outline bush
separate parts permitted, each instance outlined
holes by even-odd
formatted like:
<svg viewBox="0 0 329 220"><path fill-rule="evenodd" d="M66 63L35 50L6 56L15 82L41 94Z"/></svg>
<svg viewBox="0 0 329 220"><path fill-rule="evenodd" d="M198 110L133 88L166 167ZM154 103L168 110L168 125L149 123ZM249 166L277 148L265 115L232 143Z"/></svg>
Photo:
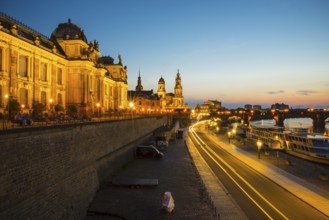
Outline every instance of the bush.
<svg viewBox="0 0 329 220"><path fill-rule="evenodd" d="M78 112L78 109L76 105L69 105L68 108L68 114L71 116L76 116Z"/></svg>
<svg viewBox="0 0 329 220"><path fill-rule="evenodd" d="M14 118L12 117L15 116L20 110L20 103L15 99L10 99L8 103L9 105L9 106L8 105L6 110L8 111L8 108L9 107L9 112L10 118Z"/></svg>
<svg viewBox="0 0 329 220"><path fill-rule="evenodd" d="M65 111L64 107L62 105L58 104L56 106L55 104L54 110L57 112L61 112Z"/></svg>
<svg viewBox="0 0 329 220"><path fill-rule="evenodd" d="M46 106L40 103L35 103L33 107L33 114L36 115L42 115L45 110L46 110Z"/></svg>

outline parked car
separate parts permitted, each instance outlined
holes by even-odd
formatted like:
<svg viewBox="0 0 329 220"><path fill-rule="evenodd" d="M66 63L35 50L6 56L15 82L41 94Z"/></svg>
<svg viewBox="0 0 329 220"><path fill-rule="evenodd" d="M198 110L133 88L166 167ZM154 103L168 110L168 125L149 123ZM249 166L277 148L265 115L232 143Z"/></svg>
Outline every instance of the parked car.
<svg viewBox="0 0 329 220"><path fill-rule="evenodd" d="M183 139L184 131L184 129L179 129L178 128L177 132L176 136L177 134L176 138L179 139Z"/></svg>
<svg viewBox="0 0 329 220"><path fill-rule="evenodd" d="M165 136L157 136L155 140L156 147L162 151L163 151L167 150L168 144L169 144Z"/></svg>
<svg viewBox="0 0 329 220"><path fill-rule="evenodd" d="M136 148L135 152L135 156L138 158L147 158L162 159L164 154L157 149L157 148L152 145L138 145Z"/></svg>

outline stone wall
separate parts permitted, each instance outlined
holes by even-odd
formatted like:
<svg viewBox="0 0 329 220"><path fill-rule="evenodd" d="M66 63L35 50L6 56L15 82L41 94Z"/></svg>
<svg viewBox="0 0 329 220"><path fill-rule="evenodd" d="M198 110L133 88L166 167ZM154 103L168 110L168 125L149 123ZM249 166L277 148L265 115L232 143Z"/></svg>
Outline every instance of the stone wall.
<svg viewBox="0 0 329 220"><path fill-rule="evenodd" d="M77 124L57 126L39 127L24 129L12 130L6 134L0 134L0 219L83 219L86 215L87 208L102 181L127 162L132 159L134 146L139 142L149 137L155 129L166 123L166 117L161 118L147 118L130 120Z"/></svg>

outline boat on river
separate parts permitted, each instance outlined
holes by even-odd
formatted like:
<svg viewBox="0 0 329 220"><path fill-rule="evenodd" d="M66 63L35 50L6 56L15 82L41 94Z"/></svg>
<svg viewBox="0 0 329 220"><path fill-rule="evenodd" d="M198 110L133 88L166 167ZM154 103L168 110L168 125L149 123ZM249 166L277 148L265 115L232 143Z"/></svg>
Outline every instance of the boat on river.
<svg viewBox="0 0 329 220"><path fill-rule="evenodd" d="M255 122L251 122L249 131L247 133L247 137L255 141L255 142L260 141L262 142L264 147L269 149L285 151L287 153L307 160L319 163L328 164L329 166L329 136L320 134L310 133L308 128L302 127L298 127L286 129L285 127L280 127L275 125L274 119L272 122L267 122L261 121Z"/></svg>

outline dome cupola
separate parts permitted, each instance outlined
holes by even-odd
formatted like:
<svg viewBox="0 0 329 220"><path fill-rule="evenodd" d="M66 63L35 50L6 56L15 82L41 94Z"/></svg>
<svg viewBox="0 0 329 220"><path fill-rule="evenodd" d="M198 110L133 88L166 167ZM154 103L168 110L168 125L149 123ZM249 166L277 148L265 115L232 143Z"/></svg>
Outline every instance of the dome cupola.
<svg viewBox="0 0 329 220"><path fill-rule="evenodd" d="M162 78L160 78L158 83L160 83L164 84L165 82L162 76L160 77Z"/></svg>
<svg viewBox="0 0 329 220"><path fill-rule="evenodd" d="M68 22L64 23L60 23L56 29L52 32L51 37L52 40L62 39L65 40L79 39L87 43L89 43L88 42L83 30L78 26L72 23L70 19L68 19Z"/></svg>

